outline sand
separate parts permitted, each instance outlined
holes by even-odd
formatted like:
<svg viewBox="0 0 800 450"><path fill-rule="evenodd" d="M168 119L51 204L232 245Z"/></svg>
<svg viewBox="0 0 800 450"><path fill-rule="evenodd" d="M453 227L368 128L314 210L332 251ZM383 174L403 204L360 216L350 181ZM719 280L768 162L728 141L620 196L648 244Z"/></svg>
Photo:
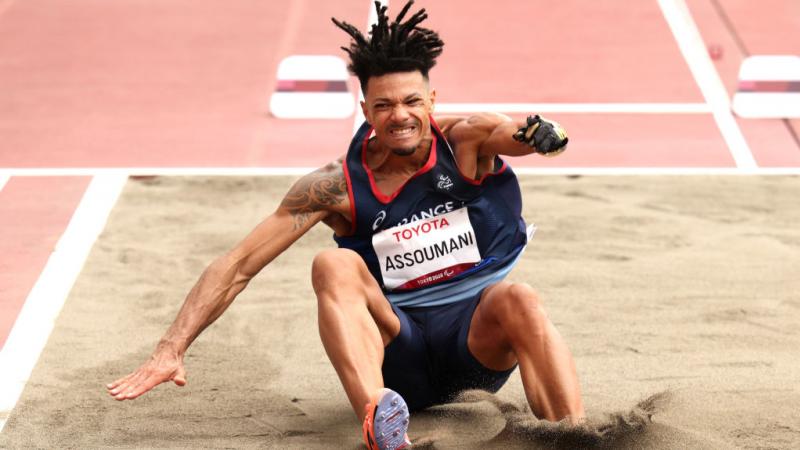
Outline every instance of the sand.
<svg viewBox="0 0 800 450"><path fill-rule="evenodd" d="M521 177L527 219L537 222L540 232L509 279L529 282L540 292L548 313L574 352L590 420L580 429L537 421L527 409L517 373L495 397L469 392L460 402L413 415L410 434L420 448L452 449L473 448L797 448L800 444L800 333L800 177L692 176L658 177ZM203 268L215 257L231 247L276 206L293 177L239 178L171 177L129 182L73 289L29 383L0 437L1 448L285 448L294 449L361 448L358 425L317 336L315 302L309 281L310 260L320 248L333 246L330 231L320 225L258 276L221 319L198 339L187 355L188 386L163 385L136 401L118 403L105 394L104 384L132 370L149 355Z"/></svg>

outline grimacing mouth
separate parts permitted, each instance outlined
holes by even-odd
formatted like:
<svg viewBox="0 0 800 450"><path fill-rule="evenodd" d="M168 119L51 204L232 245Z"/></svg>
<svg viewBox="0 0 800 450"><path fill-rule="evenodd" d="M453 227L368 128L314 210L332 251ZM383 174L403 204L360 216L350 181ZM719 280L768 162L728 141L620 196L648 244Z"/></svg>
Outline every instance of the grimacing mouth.
<svg viewBox="0 0 800 450"><path fill-rule="evenodd" d="M395 137L403 137L411 135L419 129L419 125L416 123L406 123L401 125L391 125L387 128L387 132L390 136Z"/></svg>

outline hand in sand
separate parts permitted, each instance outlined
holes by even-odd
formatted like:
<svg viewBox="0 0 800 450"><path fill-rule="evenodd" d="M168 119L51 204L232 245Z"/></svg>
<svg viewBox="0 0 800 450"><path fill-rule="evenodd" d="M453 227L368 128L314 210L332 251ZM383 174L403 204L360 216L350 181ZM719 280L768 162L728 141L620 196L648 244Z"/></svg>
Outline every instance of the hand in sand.
<svg viewBox="0 0 800 450"><path fill-rule="evenodd" d="M157 385L165 382L172 381L179 386L184 386L187 381L182 358L171 352L162 351L153 354L148 361L143 364L135 371L130 374L111 383L106 386L110 395L119 401L134 399L147 392Z"/></svg>

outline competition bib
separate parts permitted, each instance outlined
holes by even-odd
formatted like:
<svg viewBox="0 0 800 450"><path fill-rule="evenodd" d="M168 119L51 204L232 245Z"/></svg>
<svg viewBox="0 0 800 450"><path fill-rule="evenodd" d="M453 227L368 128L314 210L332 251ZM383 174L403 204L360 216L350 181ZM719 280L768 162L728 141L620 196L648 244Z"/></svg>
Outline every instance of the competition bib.
<svg viewBox="0 0 800 450"><path fill-rule="evenodd" d="M467 208L462 208L445 214L390 228L373 235L372 244L379 261L382 277L386 288L392 290L401 290L418 288L444 281L474 266L481 261L474 230L469 220Z"/></svg>

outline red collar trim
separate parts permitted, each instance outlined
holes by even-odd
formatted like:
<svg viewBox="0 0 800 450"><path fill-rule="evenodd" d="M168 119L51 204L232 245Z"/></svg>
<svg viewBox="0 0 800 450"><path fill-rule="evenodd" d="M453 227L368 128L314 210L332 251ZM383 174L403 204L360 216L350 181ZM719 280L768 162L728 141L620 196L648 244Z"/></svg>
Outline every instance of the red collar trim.
<svg viewBox="0 0 800 450"><path fill-rule="evenodd" d="M366 161L367 145L374 128L371 127L366 135L362 144L362 152L361 157L362 161L362 165L367 175L370 185L373 194L377 200L384 204L388 204L398 196L409 182L415 178L431 170L436 165L437 157L437 137L435 133L432 133L431 147L428 159L423 167L422 167L396 190L391 195L387 195L380 191L375 182L372 171L368 166Z"/></svg>
<svg viewBox="0 0 800 450"><path fill-rule="evenodd" d="M357 220L355 202L352 185L352 181L350 175L346 157L342 162L343 168L343 172L345 177L347 188L347 192L350 204L350 215L351 225L349 235L355 234L357 226Z"/></svg>

